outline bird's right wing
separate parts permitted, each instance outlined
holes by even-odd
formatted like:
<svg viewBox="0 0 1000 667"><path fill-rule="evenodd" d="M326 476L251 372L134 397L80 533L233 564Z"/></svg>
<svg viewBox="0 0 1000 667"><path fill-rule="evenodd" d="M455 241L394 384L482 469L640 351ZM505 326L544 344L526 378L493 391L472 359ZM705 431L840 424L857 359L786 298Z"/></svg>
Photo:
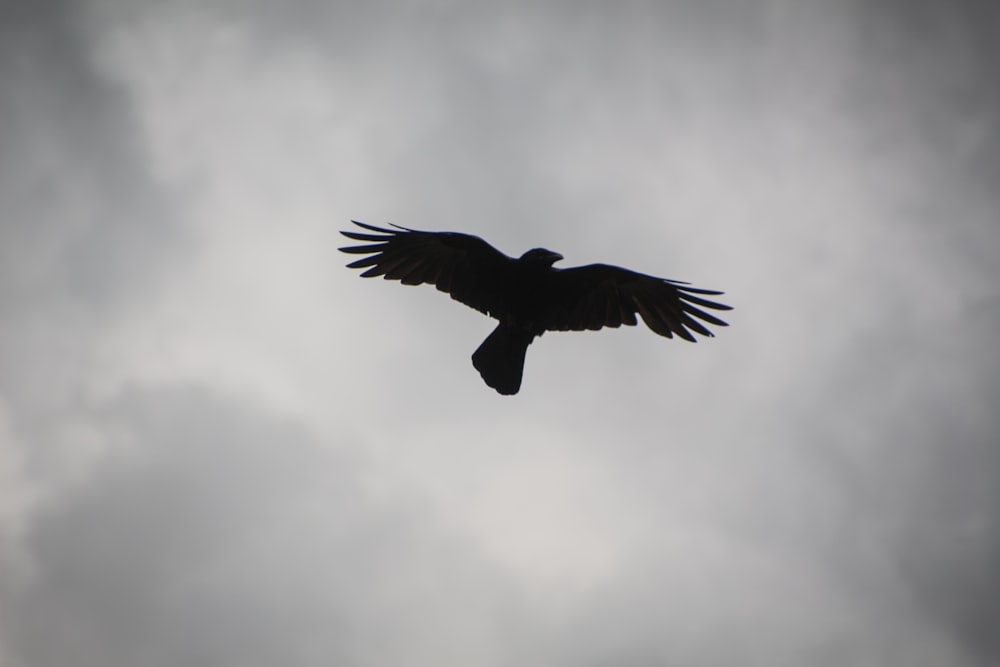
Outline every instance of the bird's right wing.
<svg viewBox="0 0 1000 667"><path fill-rule="evenodd" d="M514 261L478 237L460 233L419 231L393 225L400 231L378 227L352 220L355 225L378 234L342 231L343 236L371 244L339 248L344 253L369 255L346 265L350 268L368 268L360 276L365 277L383 276L388 280L399 280L406 285L434 284L438 290L448 293L454 299L486 314L498 312L501 307L501 287Z"/></svg>
<svg viewBox="0 0 1000 667"><path fill-rule="evenodd" d="M731 310L729 306L706 299L699 295L719 295L721 292L690 287L687 283L660 278L605 264L595 264L554 271L547 296L547 315L541 324L548 330L596 330L606 327L631 326L637 323L636 314L657 334L670 338L675 334L691 342L696 341L692 332L709 337L714 336L702 322L718 326L728 326L725 322L702 309Z"/></svg>

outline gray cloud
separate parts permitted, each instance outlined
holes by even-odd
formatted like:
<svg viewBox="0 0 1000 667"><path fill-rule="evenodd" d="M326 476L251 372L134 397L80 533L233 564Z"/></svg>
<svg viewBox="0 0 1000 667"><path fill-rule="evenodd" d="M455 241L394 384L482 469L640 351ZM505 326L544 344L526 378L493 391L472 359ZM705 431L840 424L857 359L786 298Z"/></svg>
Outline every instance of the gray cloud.
<svg viewBox="0 0 1000 667"><path fill-rule="evenodd" d="M4 267L23 281L6 283L5 289L36 287L38 297L50 290L63 297L55 286L94 303L134 286L134 280L148 272L147 259L162 255L176 232L166 214L167 200L150 180L141 141L125 90L103 76L95 66L88 27L78 8L58 2L6 5L4 25L5 150L3 198L8 207Z"/></svg>
<svg viewBox="0 0 1000 667"><path fill-rule="evenodd" d="M997 63L996 10L989 3L735 3L475 7L444 2L373 4L122 3L5 5L2 32L0 307L0 661L14 665L347 663L352 664L994 664L1000 536L997 417L1000 309L996 182L1000 96L990 77ZM482 234L510 253L546 244L575 262L608 261L724 289L736 308L730 329L698 346L670 344L642 331L546 336L531 347L523 393L507 402L484 390L467 360L489 323L432 291L359 280L336 258L337 228L350 217Z"/></svg>
<svg viewBox="0 0 1000 667"><path fill-rule="evenodd" d="M378 664L404 662L415 653L429 659L440 651L446 665L479 660L478 652L498 641L497 631L515 622L513 590L504 590L502 577L413 503L406 509L396 497L381 497L366 487L364 464L289 424L193 387L126 394L97 417L115 436L114 450L82 483L37 508L24 541L33 563L20 580L8 579L2 609L8 658L13 665L240 664ZM472 652L466 639L449 637L450 627L482 636Z"/></svg>
<svg viewBox="0 0 1000 667"><path fill-rule="evenodd" d="M157 286L158 269L179 241L177 226L170 220L168 200L149 178L142 144L125 91L101 75L94 65L91 38L80 7L59 2L6 3L3 10L0 71L3 105L3 157L0 161L0 199L4 204L3 242L0 248L0 311L7 325L0 357L0 383L7 388L5 398L23 417L36 410L64 409L78 389L91 342L126 303L135 307Z"/></svg>

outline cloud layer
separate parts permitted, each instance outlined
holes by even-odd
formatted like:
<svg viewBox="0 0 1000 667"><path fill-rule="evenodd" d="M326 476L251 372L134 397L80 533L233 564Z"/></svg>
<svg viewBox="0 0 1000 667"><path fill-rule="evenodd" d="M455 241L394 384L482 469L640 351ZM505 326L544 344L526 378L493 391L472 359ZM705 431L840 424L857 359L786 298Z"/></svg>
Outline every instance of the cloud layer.
<svg viewBox="0 0 1000 667"><path fill-rule="evenodd" d="M990 79L998 61L997 10L986 3L766 3L509 5L403 2L379 6L101 1L10 5L0 11L0 203L0 663L17 667L110 665L399 664L987 665L997 663L1000 428L994 407L1000 392L1000 243L997 236L1000 98ZM435 291L356 279L334 251L349 218L480 234L511 255L541 244L563 253L569 264L606 261L723 290L735 308L730 329L696 347L641 331L546 336L531 346L522 394L506 400L483 387L468 358L491 325Z"/></svg>

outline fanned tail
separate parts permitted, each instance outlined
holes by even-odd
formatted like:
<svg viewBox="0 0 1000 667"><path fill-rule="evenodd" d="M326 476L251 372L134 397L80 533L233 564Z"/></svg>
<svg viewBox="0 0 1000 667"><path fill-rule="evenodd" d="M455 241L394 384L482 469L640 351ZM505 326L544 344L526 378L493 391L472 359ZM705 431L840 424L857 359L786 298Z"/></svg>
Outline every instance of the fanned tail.
<svg viewBox="0 0 1000 667"><path fill-rule="evenodd" d="M500 323L472 355L473 365L479 372L487 385L504 395L514 395L519 391L527 348L533 340L532 335Z"/></svg>

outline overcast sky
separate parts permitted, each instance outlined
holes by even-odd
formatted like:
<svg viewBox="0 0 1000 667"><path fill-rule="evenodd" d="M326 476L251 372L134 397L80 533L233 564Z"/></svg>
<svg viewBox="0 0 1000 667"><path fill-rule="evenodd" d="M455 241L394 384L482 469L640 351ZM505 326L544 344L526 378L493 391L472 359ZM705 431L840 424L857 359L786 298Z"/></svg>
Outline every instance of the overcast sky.
<svg viewBox="0 0 1000 667"><path fill-rule="evenodd" d="M21 667L332 665L434 667L665 665L988 667L1000 664L1000 90L1000 6L994 2L852 1L482 3L435 0L386 3L8 0L0 14L0 666ZM546 335L530 346L521 394L504 398L484 385L469 358L493 324L433 289L358 278L337 250L350 219L479 234L510 255L541 245L566 255L565 265L608 262L726 292L731 326L695 346L641 329Z"/></svg>

